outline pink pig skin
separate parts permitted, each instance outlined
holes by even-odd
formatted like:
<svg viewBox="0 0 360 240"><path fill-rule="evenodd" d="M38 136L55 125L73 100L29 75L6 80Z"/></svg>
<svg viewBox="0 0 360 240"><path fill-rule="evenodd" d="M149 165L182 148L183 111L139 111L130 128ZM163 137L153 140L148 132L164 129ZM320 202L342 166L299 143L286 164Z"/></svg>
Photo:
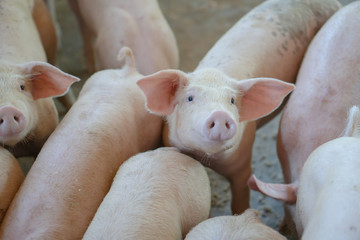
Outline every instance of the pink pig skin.
<svg viewBox="0 0 360 240"><path fill-rule="evenodd" d="M0 225L10 204L13 198L21 184L24 178L24 175L21 169L19 164L14 156L10 152L3 148L0 148Z"/></svg>
<svg viewBox="0 0 360 240"><path fill-rule="evenodd" d="M165 144L175 146L192 155L217 172L228 178L231 184L232 196L232 213L240 213L249 207L249 189L246 183L251 174L251 157L257 122L256 120L269 114L279 106L284 98L294 87L290 82L294 82L304 54L312 38L325 21L339 8L340 4L336 1L319 0L315 1L281 0L269 0L255 8L237 22L211 49L192 73L186 73L176 70L161 71L138 81L138 86L142 88L147 98L147 107L154 113L167 116L168 130L166 124L163 136ZM207 120L216 112L222 112L213 124ZM219 126L213 134L207 134L208 127ZM231 131L227 134L216 134L220 131ZM282 80L268 79L274 77ZM234 136L229 138L223 136Z"/></svg>
<svg viewBox="0 0 360 240"><path fill-rule="evenodd" d="M278 139L278 154L283 170L285 184L274 184L264 183L252 177L249 182L252 188L270 196L287 202L285 209L287 213L284 223L290 224L295 217L295 210L296 194L299 178L304 164L310 153L321 144L340 136L346 124L347 112L352 105L360 105L358 94L360 87L360 48L358 47L360 39L360 32L358 26L360 19L360 3L356 2L344 7L331 17L315 37L308 49L297 78L297 85L284 110L280 124Z"/></svg>
<svg viewBox="0 0 360 240"><path fill-rule="evenodd" d="M186 237L185 240L218 240L216 239L231 240L247 239L256 240L286 240L286 238L279 233L274 230L263 223L259 217L259 212L254 209L248 209L240 215L226 216L220 216L211 218L202 222L193 228Z"/></svg>
<svg viewBox="0 0 360 240"><path fill-rule="evenodd" d="M65 92L72 83L78 79L63 72L49 64L43 62L46 58L36 27L32 18L32 8L38 7L39 1L35 1L2 0L0 4L0 98L0 201L0 223L24 177L21 169L15 157L26 156L36 156L46 140L58 123L58 114L51 97L61 95Z"/></svg>
<svg viewBox="0 0 360 240"><path fill-rule="evenodd" d="M63 95L68 89L73 82L78 81L78 79L61 71L52 65L45 63L46 59L45 53L38 33L31 14L31 9L35 6L33 1L5 0L0 2L1 11L0 18L1 25L0 26L1 35L0 40L0 80L1 84L0 107L0 115L2 115L3 109L9 107L16 108L21 114L24 121L23 131L11 135L7 134L1 134L5 125L1 123L0 138L1 144L9 149L16 157L29 155L36 156L44 142L55 128L58 122L58 114L51 97L56 96Z"/></svg>
<svg viewBox="0 0 360 240"><path fill-rule="evenodd" d="M157 147L161 137L161 118L148 113L144 107L145 100L140 90L136 85L136 80L142 76L137 73L131 50L124 48L120 55L126 55L126 64L122 70L105 70L94 74L87 80L80 93L79 98L60 123L43 147L8 211L0 230L0 238L7 239L81 239L97 209L110 187L113 178L117 170L123 161L136 153Z"/></svg>
<svg viewBox="0 0 360 240"><path fill-rule="evenodd" d="M32 15L35 24L39 33L40 38L46 54L47 61L51 64L56 64L56 59L58 47L58 42L57 35L54 22L50 12L45 4L43 0L34 0L34 6L32 10ZM53 4L52 0L49 1Z"/></svg>
<svg viewBox="0 0 360 240"><path fill-rule="evenodd" d="M358 108L354 106L350 109L349 119L344 136L329 141L321 145L312 152L304 164L300 177L296 208L296 226L300 239L360 239L360 226L359 222L360 210L359 202L360 196L360 180L359 176L360 164L360 113Z"/></svg>
<svg viewBox="0 0 360 240"><path fill-rule="evenodd" d="M119 169L115 177L111 188L98 209L84 236L83 240L98 239L118 239L127 240L134 239L151 240L155 239L160 240L182 240L192 227L208 218L211 206L210 182L204 167L197 161L186 155L181 153L175 148L158 148L158 149L139 154L127 160Z"/></svg>
<svg viewBox="0 0 360 240"><path fill-rule="evenodd" d="M138 69L141 74L150 74L163 69L173 68L177 68L179 64L179 52L174 34L171 29L162 13L157 0L68 0L78 19L82 32L84 43L84 50L89 71L92 72L103 69L116 68L120 67L121 63L116 60L116 55L122 46L128 46L133 50Z"/></svg>

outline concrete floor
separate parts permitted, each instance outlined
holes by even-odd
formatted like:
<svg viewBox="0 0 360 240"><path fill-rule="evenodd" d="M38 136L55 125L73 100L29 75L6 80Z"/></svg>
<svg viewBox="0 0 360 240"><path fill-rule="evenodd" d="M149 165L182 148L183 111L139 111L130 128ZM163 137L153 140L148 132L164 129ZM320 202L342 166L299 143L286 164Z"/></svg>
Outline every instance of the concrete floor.
<svg viewBox="0 0 360 240"><path fill-rule="evenodd" d="M184 71L192 71L205 54L220 37L224 33L240 18L251 9L262 2L263 0L183 0L174 1L163 0L159 0L162 9L177 38L181 60L180 69ZM76 94L89 76L86 69L82 49L82 42L80 32L75 18L68 6L66 1L56 1L57 13L57 17L61 30L61 46L58 57L57 64L62 70L79 77L83 80L79 83L76 83L73 87ZM253 151L253 172L260 178L265 181L281 183L283 180L280 165L276 155L276 139L280 115L258 131ZM277 229L282 219L283 215L282 203L278 201L264 196L256 192L251 192L251 207L260 211L262 220L271 227ZM212 188L212 216L224 215L231 214L230 207L230 195L228 182L222 177L210 170L209 171ZM62 116L65 112L64 109L59 105L57 105ZM346 4L353 1L347 0L342 0L341 3ZM289 238L297 238L294 236L286 236Z"/></svg>

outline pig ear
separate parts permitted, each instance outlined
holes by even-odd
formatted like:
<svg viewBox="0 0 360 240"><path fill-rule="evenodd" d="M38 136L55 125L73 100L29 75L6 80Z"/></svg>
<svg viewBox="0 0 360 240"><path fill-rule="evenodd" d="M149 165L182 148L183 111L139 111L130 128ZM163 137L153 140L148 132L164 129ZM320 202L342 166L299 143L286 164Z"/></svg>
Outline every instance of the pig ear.
<svg viewBox="0 0 360 240"><path fill-rule="evenodd" d="M175 97L177 90L181 87L187 84L188 80L186 73L178 70L163 70L158 72L140 79L137 82L137 84L141 89L144 93L146 98L146 106L151 112L156 113L162 115L168 115L172 113L174 109L176 104Z"/></svg>
<svg viewBox="0 0 360 240"><path fill-rule="evenodd" d="M267 115L274 111L274 110L280 106L283 100L295 87L295 85L277 79L269 78L256 78L252 79L249 79L236 82L241 95L240 117L242 121L252 121Z"/></svg>
<svg viewBox="0 0 360 240"><path fill-rule="evenodd" d="M64 72L50 64L43 62L34 61L24 64L19 64L17 65L22 73L29 75L30 79L29 83L30 87L29 91L30 91L34 100L50 97L55 97L63 95L68 91L72 83L79 81L79 78L73 76Z"/></svg>
<svg viewBox="0 0 360 240"><path fill-rule="evenodd" d="M252 175L248 180L248 184L249 188L255 191L261 192L263 194L278 200L281 200L288 203L293 204L296 202L297 196L297 185L296 183L290 184L278 184L266 183L261 181L254 176L256 175Z"/></svg>

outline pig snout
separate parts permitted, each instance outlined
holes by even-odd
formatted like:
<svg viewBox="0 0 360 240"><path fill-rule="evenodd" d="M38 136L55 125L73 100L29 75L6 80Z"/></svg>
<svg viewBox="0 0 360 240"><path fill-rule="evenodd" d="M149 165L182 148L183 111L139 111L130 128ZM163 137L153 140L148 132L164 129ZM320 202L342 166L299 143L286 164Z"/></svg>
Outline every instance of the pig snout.
<svg viewBox="0 0 360 240"><path fill-rule="evenodd" d="M0 137L9 137L17 134L21 132L25 129L25 118L23 114L18 110L13 107L8 106L0 108Z"/></svg>
<svg viewBox="0 0 360 240"><path fill-rule="evenodd" d="M223 141L231 139L235 134L236 132L236 124L232 117L227 113L223 111L216 111L209 116L206 121L203 130L205 135L209 140L216 141Z"/></svg>

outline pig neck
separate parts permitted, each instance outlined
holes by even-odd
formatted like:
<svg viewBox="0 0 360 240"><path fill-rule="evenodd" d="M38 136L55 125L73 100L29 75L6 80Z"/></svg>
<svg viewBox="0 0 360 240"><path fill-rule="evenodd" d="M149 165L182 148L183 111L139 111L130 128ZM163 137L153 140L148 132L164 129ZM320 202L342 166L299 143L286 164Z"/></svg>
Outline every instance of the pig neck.
<svg viewBox="0 0 360 240"><path fill-rule="evenodd" d="M46 55L41 43L40 37L31 15L33 1L3 0L0 3L0 22L5 23L0 25L1 38L0 39L0 60L5 60L14 63L21 63L29 61L46 61Z"/></svg>
<svg viewBox="0 0 360 240"><path fill-rule="evenodd" d="M252 171L251 167L252 151L252 147L255 137L256 122L239 122L244 125L244 129L242 137L238 147L230 153L223 153L210 156L204 159L204 153L197 151L183 151L198 160L206 166L212 169L229 180L233 199L231 208L233 213L239 214L246 210L249 206L250 199L249 190L247 183ZM239 204L240 200L242 204Z"/></svg>

